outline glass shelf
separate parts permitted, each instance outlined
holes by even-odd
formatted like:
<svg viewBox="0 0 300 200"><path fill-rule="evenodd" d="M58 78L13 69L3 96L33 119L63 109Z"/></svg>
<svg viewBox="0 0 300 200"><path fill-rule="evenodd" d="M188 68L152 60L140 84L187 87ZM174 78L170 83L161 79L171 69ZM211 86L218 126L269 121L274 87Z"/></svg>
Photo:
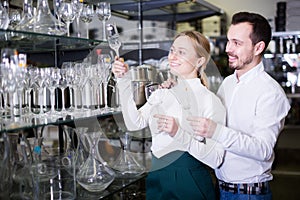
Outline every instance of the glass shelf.
<svg viewBox="0 0 300 200"><path fill-rule="evenodd" d="M1 129L0 133L3 132L17 132L28 129L35 128L52 125L67 125L73 127L77 124L82 124L87 123L92 120L98 120L113 116L117 118L122 113L118 111L116 112L112 112L96 115L92 115L87 112L87 113L83 114L82 113L80 117L76 117L68 115L64 117L51 118L39 117L38 115L30 117L22 117L24 118L20 119L17 117L15 117L15 123L14 123L10 125L6 125Z"/></svg>
<svg viewBox="0 0 300 200"><path fill-rule="evenodd" d="M186 21L196 19L201 19L212 16L216 15L220 15L224 13L221 9L203 0L195 0L191 1L183 0L140 0L110 0L111 7L113 15L124 18L130 20L140 20L139 11L141 11L143 20L168 21L175 21L179 22L182 21ZM96 4L100 1L98 0L86 0L91 3Z"/></svg>
<svg viewBox="0 0 300 200"><path fill-rule="evenodd" d="M29 32L10 30L6 30L0 29L0 48L6 47L15 48L20 52L24 52L28 53L54 51L58 50L63 51L77 49L75 50L84 49L91 49L96 46L100 44L107 45L107 42L105 42L98 40L89 39L72 37L51 35Z"/></svg>

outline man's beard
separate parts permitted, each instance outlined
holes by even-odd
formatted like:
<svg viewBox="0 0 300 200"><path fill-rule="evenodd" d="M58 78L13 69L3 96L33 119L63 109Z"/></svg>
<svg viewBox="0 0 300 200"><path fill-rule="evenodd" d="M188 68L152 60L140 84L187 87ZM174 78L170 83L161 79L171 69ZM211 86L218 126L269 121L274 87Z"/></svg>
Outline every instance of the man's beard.
<svg viewBox="0 0 300 200"><path fill-rule="evenodd" d="M229 66L231 69L240 70L238 69L243 69L245 65L246 65L250 64L253 60L253 55L249 55L244 61L240 60L239 60L237 56L233 56L237 58L237 60L234 65L234 63L230 63L229 61Z"/></svg>

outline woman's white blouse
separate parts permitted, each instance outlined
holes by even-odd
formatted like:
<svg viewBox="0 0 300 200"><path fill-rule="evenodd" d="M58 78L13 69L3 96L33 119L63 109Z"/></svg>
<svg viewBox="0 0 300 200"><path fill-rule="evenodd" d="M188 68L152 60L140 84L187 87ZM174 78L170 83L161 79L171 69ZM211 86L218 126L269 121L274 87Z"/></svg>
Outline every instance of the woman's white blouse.
<svg viewBox="0 0 300 200"><path fill-rule="evenodd" d="M221 145L210 139L206 139L203 143L203 138L195 137L192 129L187 120L186 120L188 116L196 116L205 117L213 120L218 123L225 124L225 109L218 97L201 84L200 79L197 78L193 79L178 80L178 84L170 89L159 89L152 93L152 94L146 103L139 109L137 109L133 97L130 78L126 77L124 78L118 79L118 85L121 107L126 126L129 131L135 131L149 126L152 137L152 145L151 149L153 154L159 158L169 153L177 150L182 151L186 151L199 160L208 165L214 168L218 167L222 163L223 159L224 151ZM156 114L161 114L171 116L175 118L179 126L179 130L174 137L169 136L166 132L160 132L157 128L157 118L152 117Z"/></svg>

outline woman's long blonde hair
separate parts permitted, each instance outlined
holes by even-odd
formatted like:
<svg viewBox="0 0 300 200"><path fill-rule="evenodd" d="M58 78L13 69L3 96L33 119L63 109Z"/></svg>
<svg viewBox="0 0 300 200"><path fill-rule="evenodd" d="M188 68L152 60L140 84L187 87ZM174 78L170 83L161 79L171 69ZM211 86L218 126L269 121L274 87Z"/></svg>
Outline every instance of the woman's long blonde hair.
<svg viewBox="0 0 300 200"><path fill-rule="evenodd" d="M207 38L199 32L195 31L183 31L175 36L175 39L181 36L188 36L193 42L194 40L193 44L195 51L198 57L204 57L205 59L205 61L202 66L198 66L198 78L200 78L202 84L208 88L209 86L208 78L207 77L204 71L206 68L210 58L210 44Z"/></svg>

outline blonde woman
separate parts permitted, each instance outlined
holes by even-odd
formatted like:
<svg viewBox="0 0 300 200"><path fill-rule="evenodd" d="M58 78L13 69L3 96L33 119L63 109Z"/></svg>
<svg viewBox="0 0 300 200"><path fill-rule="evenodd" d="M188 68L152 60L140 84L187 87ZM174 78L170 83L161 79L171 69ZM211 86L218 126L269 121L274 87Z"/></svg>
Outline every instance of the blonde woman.
<svg viewBox="0 0 300 200"><path fill-rule="evenodd" d="M169 88L164 85L159 89L152 93L148 100L141 108L137 109L133 99L133 95L130 86L130 79L127 66L118 57L114 62L112 71L116 77L118 77L117 83L120 93L120 101L123 115L126 126L129 130L137 130L149 126L152 137L152 166L146 181L146 196L148 200L163 199L207 199L212 200L216 198L213 184L210 173L207 166L214 168L219 167L223 160L224 151L220 145L210 139L205 140L200 137L196 137L191 126L187 120L188 117L195 116L202 116L217 121L223 125L225 122L225 109L221 102L215 94L208 90L206 78L204 71L210 57L210 48L208 40L201 34L195 31L188 31L180 33L176 36L168 55L168 60L171 73L177 76L177 82Z"/></svg>

